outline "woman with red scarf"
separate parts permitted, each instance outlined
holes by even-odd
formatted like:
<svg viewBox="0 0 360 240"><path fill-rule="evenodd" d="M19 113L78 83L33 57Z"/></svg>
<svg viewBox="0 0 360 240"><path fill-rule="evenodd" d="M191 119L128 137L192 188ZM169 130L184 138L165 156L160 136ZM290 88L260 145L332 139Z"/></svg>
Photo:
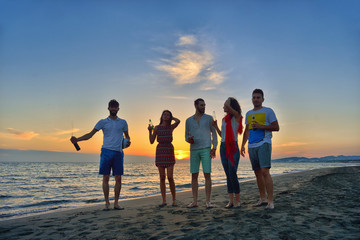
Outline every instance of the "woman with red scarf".
<svg viewBox="0 0 360 240"><path fill-rule="evenodd" d="M241 108L238 102L235 98L230 97L226 101L223 108L225 113L228 113L222 120L222 125L220 130L217 125L217 120L213 121L213 125L218 133L221 137L220 155L223 167L226 174L227 180L227 186L229 197L229 201L225 208L230 208L234 207L239 208L241 207L240 200L240 187L237 175L237 170L240 158L240 154L238 144L238 134L241 134L243 129L242 122ZM234 201L234 194L235 196L235 204Z"/></svg>

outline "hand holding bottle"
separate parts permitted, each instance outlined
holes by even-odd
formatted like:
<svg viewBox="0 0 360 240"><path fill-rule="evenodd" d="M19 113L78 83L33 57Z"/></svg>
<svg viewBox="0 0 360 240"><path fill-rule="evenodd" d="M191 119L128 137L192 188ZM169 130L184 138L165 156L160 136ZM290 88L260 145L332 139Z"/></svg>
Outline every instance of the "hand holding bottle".
<svg viewBox="0 0 360 240"><path fill-rule="evenodd" d="M151 131L154 129L154 125L152 123L151 119L149 119L149 123L148 130Z"/></svg>
<svg viewBox="0 0 360 240"><path fill-rule="evenodd" d="M188 137L187 141L191 144L194 144L194 141L193 136L191 136L190 130L188 133Z"/></svg>
<svg viewBox="0 0 360 240"><path fill-rule="evenodd" d="M81 150L80 149L80 147L77 142L78 142L77 138L73 136L72 136L70 140L73 144L77 151Z"/></svg>

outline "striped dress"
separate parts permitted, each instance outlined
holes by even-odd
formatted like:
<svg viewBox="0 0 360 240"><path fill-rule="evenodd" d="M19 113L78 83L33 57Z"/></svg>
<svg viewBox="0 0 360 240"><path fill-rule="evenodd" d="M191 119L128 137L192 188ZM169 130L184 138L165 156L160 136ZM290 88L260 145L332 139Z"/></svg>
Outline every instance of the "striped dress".
<svg viewBox="0 0 360 240"><path fill-rule="evenodd" d="M156 166L165 167L173 166L175 163L174 148L171 142L173 141L171 125L167 126L162 126L158 125L157 130L157 138L158 144L156 150L156 160L155 162Z"/></svg>

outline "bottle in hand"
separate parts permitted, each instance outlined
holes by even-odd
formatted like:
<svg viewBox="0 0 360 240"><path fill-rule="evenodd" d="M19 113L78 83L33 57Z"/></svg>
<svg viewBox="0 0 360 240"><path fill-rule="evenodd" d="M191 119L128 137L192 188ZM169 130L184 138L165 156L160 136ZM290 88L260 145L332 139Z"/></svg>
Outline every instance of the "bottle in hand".
<svg viewBox="0 0 360 240"><path fill-rule="evenodd" d="M194 142L193 136L191 136L190 130L188 133L188 140L190 144L193 144Z"/></svg>
<svg viewBox="0 0 360 240"><path fill-rule="evenodd" d="M154 126L150 118L149 120L149 125L150 125L153 130L154 128Z"/></svg>
<svg viewBox="0 0 360 240"><path fill-rule="evenodd" d="M71 141L78 152L80 149L80 147L77 142L75 137L73 136L71 139Z"/></svg>
<svg viewBox="0 0 360 240"><path fill-rule="evenodd" d="M256 121L255 120L255 115L253 113L252 118L252 122ZM253 127L252 129L255 131L256 131L256 128Z"/></svg>

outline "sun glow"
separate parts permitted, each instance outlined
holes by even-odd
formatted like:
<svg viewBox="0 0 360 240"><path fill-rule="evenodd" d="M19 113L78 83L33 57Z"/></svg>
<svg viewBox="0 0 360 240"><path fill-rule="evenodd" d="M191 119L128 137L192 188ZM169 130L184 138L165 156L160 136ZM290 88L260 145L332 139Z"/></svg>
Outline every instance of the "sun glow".
<svg viewBox="0 0 360 240"><path fill-rule="evenodd" d="M185 159L189 158L190 154L189 154L190 152L189 151L181 150L175 150L175 158L179 160Z"/></svg>

